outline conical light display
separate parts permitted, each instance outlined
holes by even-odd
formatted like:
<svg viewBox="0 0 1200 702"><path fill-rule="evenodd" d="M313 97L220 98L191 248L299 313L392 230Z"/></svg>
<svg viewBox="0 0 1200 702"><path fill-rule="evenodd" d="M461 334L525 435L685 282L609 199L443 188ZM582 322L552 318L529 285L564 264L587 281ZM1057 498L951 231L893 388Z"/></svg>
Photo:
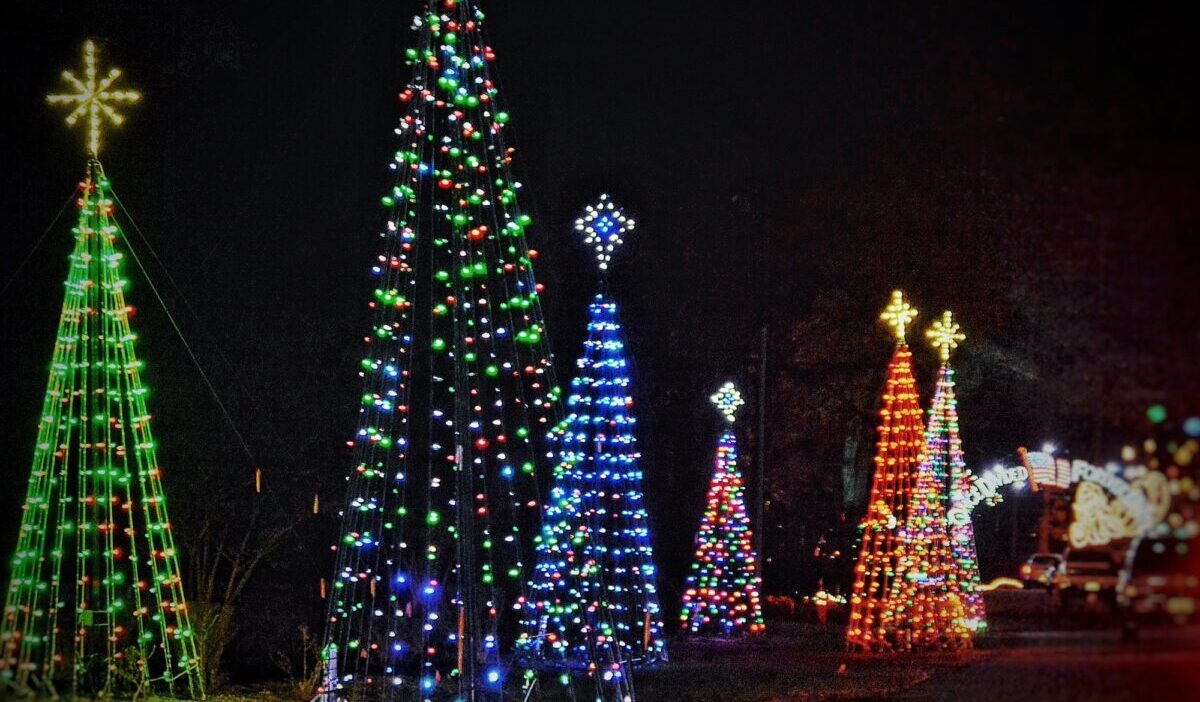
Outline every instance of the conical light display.
<svg viewBox="0 0 1200 702"><path fill-rule="evenodd" d="M541 533L536 542L538 561L526 622L524 647L537 654L544 666L583 671L596 679L599 696L617 701L632 699L632 687L628 680L631 668L666 658L649 522L644 500L641 460L637 442L629 363L616 303L604 282L589 307L588 334L567 401L568 416L552 431L557 464ZM594 250L600 271L607 270L614 252L635 224L605 194L578 219L575 227Z"/></svg>
<svg viewBox="0 0 1200 702"><path fill-rule="evenodd" d="M538 253L525 240L532 219L519 206L520 185L510 171L515 152L506 139L510 116L502 109L494 71L495 56L481 29L486 18L474 1L435 0L413 22L417 43L405 53L413 77L397 97L404 111L396 128L397 146L390 164L395 183L383 196L382 248L370 271L376 286L368 305L374 322L363 339L361 404L337 556L329 597L325 691L329 696L387 700L497 699L527 685L527 674L512 657L535 563L532 545L543 518L536 467L546 456L543 438L556 423L560 389L555 385L533 265Z"/></svg>
<svg viewBox="0 0 1200 702"><path fill-rule="evenodd" d="M65 70L63 77L76 93L49 96L49 103L70 106L69 126L84 120L90 159L75 200L78 211L63 303L37 433L33 460L0 628L0 687L37 695L118 696L151 690L200 699L203 695L196 641L186 603L152 426L149 391L143 382L132 319L135 309L126 299L125 254L127 243L116 220L111 184L98 160L103 124L122 121L113 105L138 101L139 93L114 87L121 71L113 69L101 76L95 42L85 43L83 78Z"/></svg>
<svg viewBox="0 0 1200 702"><path fill-rule="evenodd" d="M681 622L686 633L713 636L728 636L762 633L765 629L759 591L761 586L757 553L754 549L750 517L746 508L744 478L738 464L737 443L734 426L737 411L745 404L741 394L732 383L727 383L711 398L728 426L719 438L704 511L696 538L694 557L684 590Z"/></svg>

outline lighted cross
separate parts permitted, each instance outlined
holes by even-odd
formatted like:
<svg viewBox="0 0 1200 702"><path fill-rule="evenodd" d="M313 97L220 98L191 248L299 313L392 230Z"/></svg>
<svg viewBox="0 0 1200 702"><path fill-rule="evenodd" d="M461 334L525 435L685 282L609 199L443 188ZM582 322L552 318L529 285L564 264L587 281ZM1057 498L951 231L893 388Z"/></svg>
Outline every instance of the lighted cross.
<svg viewBox="0 0 1200 702"><path fill-rule="evenodd" d="M952 312L948 310L943 313L941 318L935 321L931 328L926 331L926 336L933 347L938 348L942 363L949 363L951 351L957 348L958 344L966 338L960 329L960 325L953 320Z"/></svg>
<svg viewBox="0 0 1200 702"><path fill-rule="evenodd" d="M895 290L888 306L879 318L892 326L896 334L898 342L904 343L906 339L906 330L908 325L918 314L917 310L911 307L904 299L902 291Z"/></svg>
<svg viewBox="0 0 1200 702"><path fill-rule="evenodd" d="M124 119L112 106L117 103L137 103L142 96L136 91L111 89L121 74L120 69L111 68L105 77L98 80L97 57L97 48L93 40L87 40L83 46L84 64L84 80L80 80L69 70L62 71L62 78L77 92L46 95L47 103L54 105L75 105L66 118L67 125L73 127L83 116L87 115L88 127L87 148L90 155L96 158L100 149L103 114L115 125L123 124Z"/></svg>
<svg viewBox="0 0 1200 702"><path fill-rule="evenodd" d="M599 267L603 271L607 270L616 248L624 243L622 236L635 228L635 221L624 213L607 194L602 194L596 204L587 206L583 215L575 221L575 229L584 235L585 244L592 247L595 252Z"/></svg>
<svg viewBox="0 0 1200 702"><path fill-rule="evenodd" d="M726 382L710 399L717 407L727 421L733 424L737 412L745 402L741 394L737 389L732 382Z"/></svg>

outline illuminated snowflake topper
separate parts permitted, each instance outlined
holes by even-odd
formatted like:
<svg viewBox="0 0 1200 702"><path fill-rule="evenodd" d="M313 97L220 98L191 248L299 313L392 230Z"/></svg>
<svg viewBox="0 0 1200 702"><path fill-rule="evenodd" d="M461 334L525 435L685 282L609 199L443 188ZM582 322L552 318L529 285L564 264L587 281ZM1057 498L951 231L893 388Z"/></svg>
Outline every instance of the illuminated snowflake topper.
<svg viewBox="0 0 1200 702"><path fill-rule="evenodd" d="M943 364L949 363L951 352L966 338L960 329L960 325L954 321L952 312L948 310L926 331L926 336L932 346L939 351L940 358Z"/></svg>
<svg viewBox="0 0 1200 702"><path fill-rule="evenodd" d="M734 423L736 414L745 403L744 399L732 382L726 382L710 399L717 407L728 423Z"/></svg>
<svg viewBox="0 0 1200 702"><path fill-rule="evenodd" d="M84 79L80 80L69 70L62 71L62 77L75 92L46 95L48 104L74 106L64 121L73 128L82 116L87 116L87 151L91 157L96 158L100 149L103 121L102 116L117 126L123 123L124 117L115 110L114 105L122 103L137 103L141 98L140 92L130 90L117 90L112 87L122 73L118 68L111 68L103 78L98 78L98 50L93 40L87 40L83 46L84 68Z"/></svg>
<svg viewBox="0 0 1200 702"><path fill-rule="evenodd" d="M616 248L624 243L622 236L635 228L635 220L626 216L621 208L615 205L609 195L602 194L596 204L587 206L583 215L575 221L575 229L584 235L584 242L594 250L601 271L606 271Z"/></svg>
<svg viewBox="0 0 1200 702"><path fill-rule="evenodd" d="M904 299L903 291L895 290L892 295L889 305L881 315L880 319L892 327L897 339L897 343L902 344L906 343L906 331L908 326L918 314L917 310L911 307Z"/></svg>

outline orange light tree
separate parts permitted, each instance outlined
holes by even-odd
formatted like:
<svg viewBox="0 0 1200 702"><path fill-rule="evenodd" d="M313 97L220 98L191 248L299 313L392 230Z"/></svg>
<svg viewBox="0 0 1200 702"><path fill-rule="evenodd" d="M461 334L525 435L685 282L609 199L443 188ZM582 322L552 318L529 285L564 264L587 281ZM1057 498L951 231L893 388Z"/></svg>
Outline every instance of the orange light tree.
<svg viewBox="0 0 1200 702"><path fill-rule="evenodd" d="M897 290L880 318L891 326L895 334L895 349L889 365L883 398L873 481L867 512L860 526L861 548L855 569L850 604L850 619L846 636L847 648L858 651L879 651L891 649L895 643L900 622L891 609L891 594L899 571L901 555L909 551L901 544L919 468L925 457L924 424L911 363L912 356L905 339L906 328L918 313L904 300L902 292Z"/></svg>

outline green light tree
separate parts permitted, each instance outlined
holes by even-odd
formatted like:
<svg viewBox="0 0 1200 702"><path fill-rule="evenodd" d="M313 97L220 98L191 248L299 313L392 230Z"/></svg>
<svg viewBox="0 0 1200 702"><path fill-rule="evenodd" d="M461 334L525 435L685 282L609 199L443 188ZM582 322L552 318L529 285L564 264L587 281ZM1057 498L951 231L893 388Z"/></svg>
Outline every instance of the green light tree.
<svg viewBox="0 0 1200 702"><path fill-rule="evenodd" d="M85 77L82 81L68 71L62 75L79 92L49 97L51 104L75 105L66 122L72 125L87 116L89 163L76 200L79 210L61 314L38 431L27 493L0 629L0 689L53 696L68 688L74 696L140 694L159 688L174 696L203 697L195 639L184 596L147 403L130 317L133 309L126 301L121 232L114 218L114 198L98 157L102 117L120 123L112 104L139 100L137 92L114 90L117 68L101 78L96 68L96 47L90 40L84 45Z"/></svg>

